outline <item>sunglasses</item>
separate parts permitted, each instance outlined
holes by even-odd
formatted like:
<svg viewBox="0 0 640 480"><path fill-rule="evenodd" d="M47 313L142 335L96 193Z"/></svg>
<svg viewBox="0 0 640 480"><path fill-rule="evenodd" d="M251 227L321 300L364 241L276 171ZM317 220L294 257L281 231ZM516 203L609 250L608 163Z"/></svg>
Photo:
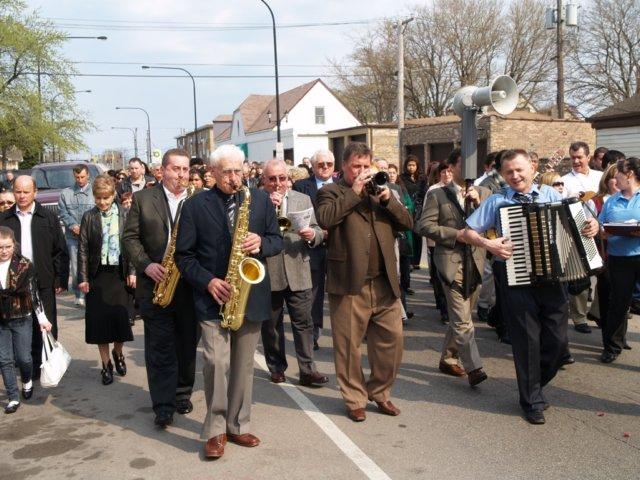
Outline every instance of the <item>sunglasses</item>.
<svg viewBox="0 0 640 480"><path fill-rule="evenodd" d="M564 182L553 182L552 186L554 187L563 186L564 186Z"/></svg>
<svg viewBox="0 0 640 480"><path fill-rule="evenodd" d="M9 201L0 201L0 206L6 206L4 205L12 206L16 203L15 202Z"/></svg>
<svg viewBox="0 0 640 480"><path fill-rule="evenodd" d="M318 162L316 165L320 168L330 168L334 166L334 163L330 162Z"/></svg>

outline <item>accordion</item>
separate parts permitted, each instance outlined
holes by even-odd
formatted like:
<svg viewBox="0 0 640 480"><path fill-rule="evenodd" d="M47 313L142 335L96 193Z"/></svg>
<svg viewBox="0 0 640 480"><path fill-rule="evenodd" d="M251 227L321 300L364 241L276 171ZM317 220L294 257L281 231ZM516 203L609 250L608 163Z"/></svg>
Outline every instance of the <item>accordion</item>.
<svg viewBox="0 0 640 480"><path fill-rule="evenodd" d="M602 267L603 263L593 238L587 238L580 233L587 221L582 204L577 198L569 198L560 202L546 203L525 203L500 207L498 211L500 236L510 237L513 247L513 254L506 262L508 286L533 286L552 282L577 280L587 277Z"/></svg>

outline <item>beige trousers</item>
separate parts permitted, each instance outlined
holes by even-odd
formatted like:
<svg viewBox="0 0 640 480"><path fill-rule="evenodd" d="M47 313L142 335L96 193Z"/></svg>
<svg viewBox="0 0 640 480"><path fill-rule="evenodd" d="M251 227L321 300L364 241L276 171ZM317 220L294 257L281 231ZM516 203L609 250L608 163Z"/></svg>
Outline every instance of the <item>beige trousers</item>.
<svg viewBox="0 0 640 480"><path fill-rule="evenodd" d="M204 364L203 368L204 388L207 410L200 439L207 440L218 435L228 432L235 434L250 433L250 420L252 397L254 353L260 336L261 322L245 321L240 329L234 332L221 328L219 320L201 321Z"/></svg>
<svg viewBox="0 0 640 480"><path fill-rule="evenodd" d="M457 364L459 358L466 373L482 367L482 362L475 339L475 331L472 319L472 312L477 301L480 287L476 289L466 301L461 293L443 283L443 288L446 299L449 318L449 327L446 333L443 345L441 360L450 364ZM459 269L454 280L461 284L463 276L462 268Z"/></svg>
<svg viewBox="0 0 640 480"><path fill-rule="evenodd" d="M390 399L391 389L396 377L402 359L403 343L400 299L395 297L386 277L383 275L375 279L366 281L359 295L329 295L330 312L334 351L334 358L337 381L347 408L351 410L365 407L368 400L384 402ZM371 370L369 381L365 380L361 365L361 344L366 334L368 359Z"/></svg>

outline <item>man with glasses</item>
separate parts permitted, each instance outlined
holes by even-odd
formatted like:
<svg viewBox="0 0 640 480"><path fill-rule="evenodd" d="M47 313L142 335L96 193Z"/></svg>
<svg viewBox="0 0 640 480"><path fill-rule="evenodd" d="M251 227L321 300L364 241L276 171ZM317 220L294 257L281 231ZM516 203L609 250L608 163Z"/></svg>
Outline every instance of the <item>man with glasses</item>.
<svg viewBox="0 0 640 480"><path fill-rule="evenodd" d="M283 231L284 241L284 249L280 254L266 259L271 283L271 319L262 324L262 339L266 362L271 374L272 383L281 383L285 381L284 373L288 365L286 358L283 319L285 301L289 313L300 374L299 383L305 386L319 386L328 382L328 377L319 373L313 360L312 344L313 340L313 321L311 315L311 309L313 301L311 273L309 262L309 255L312 249L323 243L323 232L317 224L313 212L309 225L297 231L287 230ZM298 212L313 208L309 196L288 189L287 165L281 160L273 159L265 163L263 178L263 186L280 217L286 217L288 212Z"/></svg>
<svg viewBox="0 0 640 480"><path fill-rule="evenodd" d="M314 350L319 350L318 342L323 325L323 309L325 289L326 265L326 246L327 234L325 230L323 244L311 250L310 255L310 262L314 302L312 308L312 316L314 327L313 335L314 339ZM293 186L293 190L308 195L317 213L317 205L316 198L318 190L332 183L335 165L334 154L328 150L318 150L311 158L313 175L308 178L297 181Z"/></svg>
<svg viewBox="0 0 640 480"><path fill-rule="evenodd" d="M13 192L9 190L0 192L0 213L9 210L15 203L15 198Z"/></svg>
<svg viewBox="0 0 640 480"><path fill-rule="evenodd" d="M262 322L269 320L271 309L271 291L268 270L263 281L252 286L246 307L244 321L238 330L232 331L221 326L220 319L221 307L231 298L234 286L225 280L231 253L234 232L240 206L244 200L242 177L244 153L235 145L224 145L214 150L210 160L217 186L209 190L195 195L185 202L182 212L176 246L175 260L184 279L192 285L197 318L202 330L204 387L207 412L201 436L205 440L204 455L208 458L218 458L223 455L227 440L245 447L255 447L261 442L251 431L250 423L253 379L253 358L260 334ZM281 252L283 244L273 205L264 191L251 189L251 194L248 232L241 244L242 251L262 261Z"/></svg>
<svg viewBox="0 0 640 480"><path fill-rule="evenodd" d="M75 295L75 306L84 306L84 294L78 289L77 272L78 243L80 232L80 224L84 213L92 208L95 204L90 179L89 170L87 166L83 164L79 164L73 168L73 172L75 183L72 187L65 188L61 193L58 203L59 213L60 218L65 228L65 238L70 257L71 289Z"/></svg>

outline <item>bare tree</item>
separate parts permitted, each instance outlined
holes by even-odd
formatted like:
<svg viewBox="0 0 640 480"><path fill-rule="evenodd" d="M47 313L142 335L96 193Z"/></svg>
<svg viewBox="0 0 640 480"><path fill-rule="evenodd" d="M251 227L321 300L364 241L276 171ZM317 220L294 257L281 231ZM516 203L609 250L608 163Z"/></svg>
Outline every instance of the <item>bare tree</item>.
<svg viewBox="0 0 640 480"><path fill-rule="evenodd" d="M580 21L581 27L580 33L572 44L570 59L572 67L569 72L567 93L575 104L584 110L593 111L640 93L640 0L592 0L591 7L582 9Z"/></svg>
<svg viewBox="0 0 640 480"><path fill-rule="evenodd" d="M529 103L544 102L549 101L553 94L549 89L555 79L553 58L555 54L555 33L548 32L545 27L545 0L515 0L508 7L504 17L505 27L503 31L502 55L504 62L503 73L511 76L519 86L521 99Z"/></svg>

